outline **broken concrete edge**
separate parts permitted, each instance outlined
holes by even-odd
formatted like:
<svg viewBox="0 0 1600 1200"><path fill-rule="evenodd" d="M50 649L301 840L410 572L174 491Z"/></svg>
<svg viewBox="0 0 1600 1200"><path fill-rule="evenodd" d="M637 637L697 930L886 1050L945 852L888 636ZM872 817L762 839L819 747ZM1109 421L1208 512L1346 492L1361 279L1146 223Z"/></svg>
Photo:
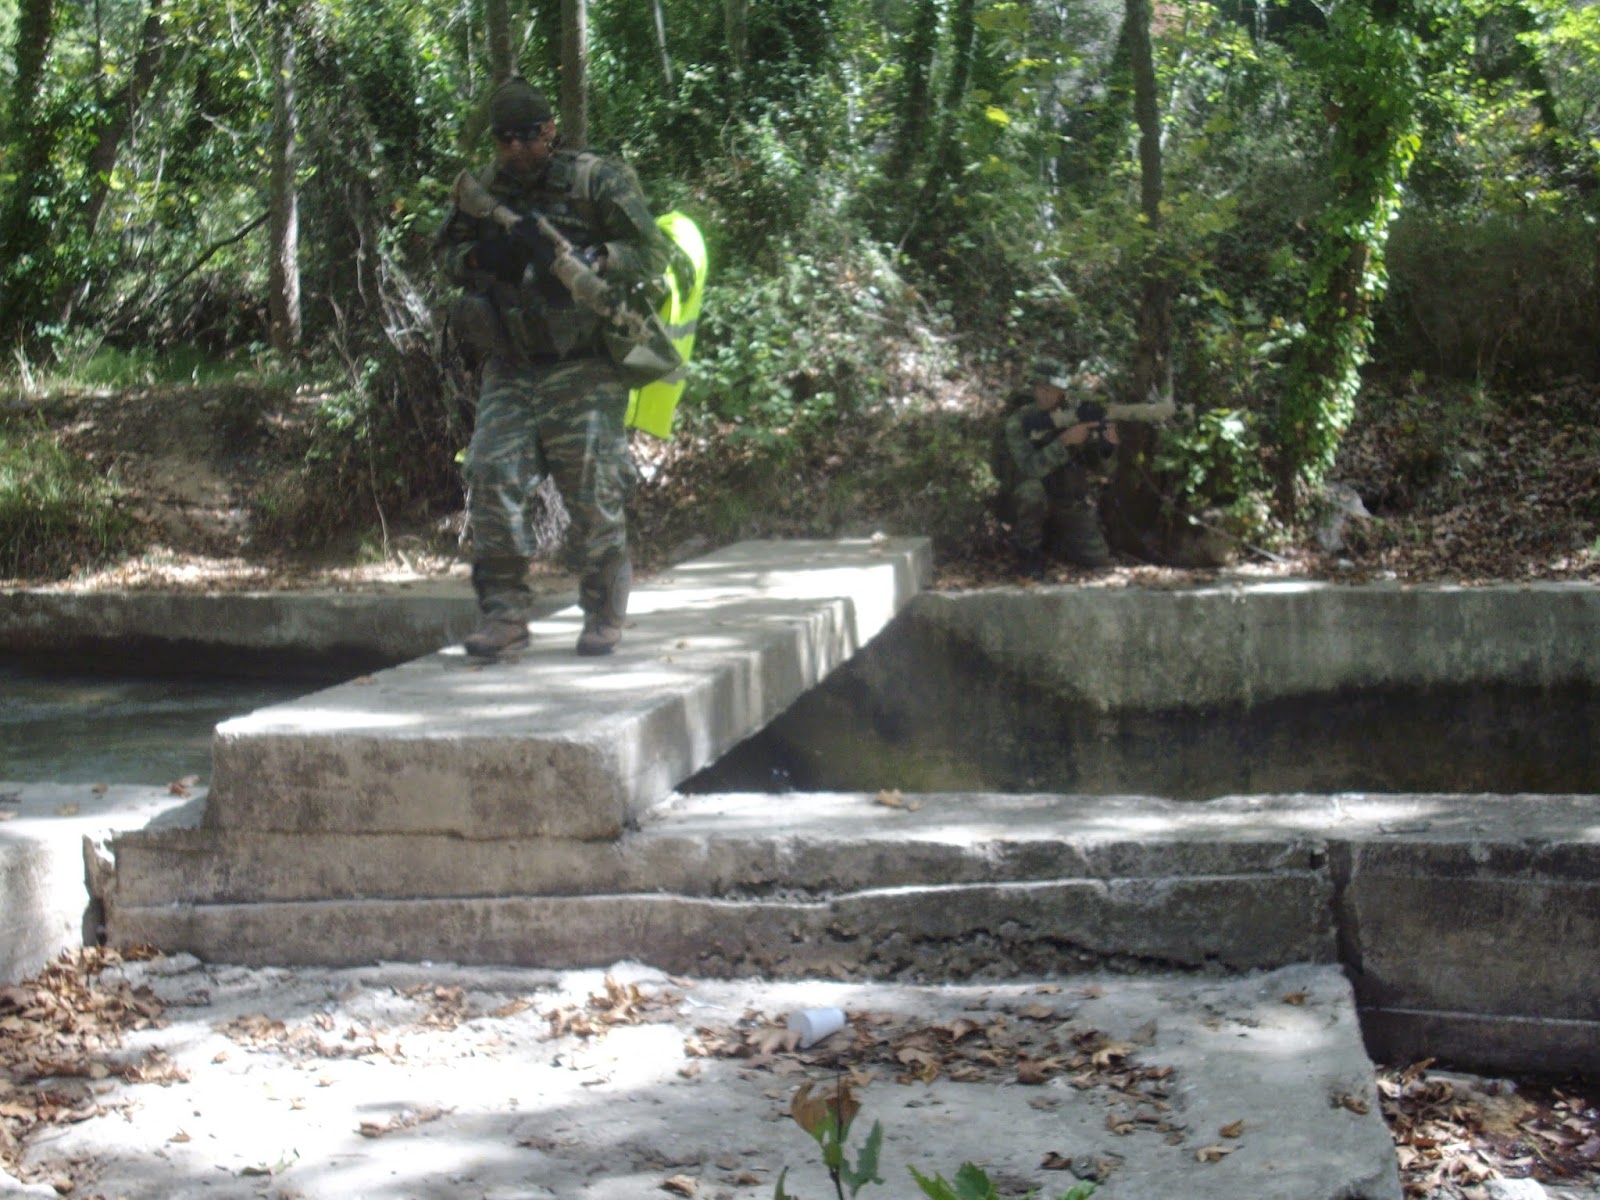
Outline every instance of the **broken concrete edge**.
<svg viewBox="0 0 1600 1200"><path fill-rule="evenodd" d="M96 941L99 933L99 897L110 894L115 879L107 842L116 832L146 829L163 814L187 802L165 789L127 785L104 788L86 784L39 784L0 782L0 983L25 978L66 950Z"/></svg>

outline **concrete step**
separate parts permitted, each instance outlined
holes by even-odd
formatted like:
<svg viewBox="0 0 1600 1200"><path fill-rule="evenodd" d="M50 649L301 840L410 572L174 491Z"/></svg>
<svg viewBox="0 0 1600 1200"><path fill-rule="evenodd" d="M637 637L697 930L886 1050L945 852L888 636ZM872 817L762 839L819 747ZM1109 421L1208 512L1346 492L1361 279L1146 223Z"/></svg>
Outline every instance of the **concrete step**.
<svg viewBox="0 0 1600 1200"><path fill-rule="evenodd" d="M467 838L438 834L282 834L197 827L122 834L100 892L114 943L148 942L220 962L330 964L386 959L588 967L628 958L692 974L934 979L1129 970L1244 971L1304 962L1341 963L1352 973L1370 1042L1388 1058L1425 1054L1486 1069L1600 1069L1600 796L1345 796L1229 798L1190 804L1135 797L811 794L678 797L614 841Z"/></svg>
<svg viewBox="0 0 1600 1200"><path fill-rule="evenodd" d="M929 578L932 557L926 539L880 539L836 542L746 542L679 566L634 591L624 644L607 660L579 659L572 653L582 618L576 607L532 624L532 645L514 660L483 665L468 658L459 646L218 725L213 743L213 773L205 823L216 830L385 834L439 833L474 838L613 838L695 772L768 722L880 631Z"/></svg>

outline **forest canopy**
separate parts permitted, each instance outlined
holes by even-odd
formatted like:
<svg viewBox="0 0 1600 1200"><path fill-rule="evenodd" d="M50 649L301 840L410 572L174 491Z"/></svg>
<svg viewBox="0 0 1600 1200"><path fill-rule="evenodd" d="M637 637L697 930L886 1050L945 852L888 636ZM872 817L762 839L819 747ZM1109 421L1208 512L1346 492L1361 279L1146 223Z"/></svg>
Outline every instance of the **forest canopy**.
<svg viewBox="0 0 1600 1200"><path fill-rule="evenodd" d="M776 0L461 0L0 0L4 137L0 173L0 329L20 383L52 370L91 376L97 362L174 364L197 381L211 372L329 373L321 462L382 496L447 507L456 481L440 443L462 442L462 370L441 334L429 249L456 171L488 158L483 100L495 80L516 70L556 98L566 138L629 160L658 211L687 211L708 237L713 277L679 437L740 445L753 469L800 454L844 420L912 405L941 377L1003 378L1037 352L1109 362L1127 395L1175 394L1189 415L1134 452L1155 521L1208 512L1242 537L1260 538L1314 497L1359 406L1364 372L1510 388L1600 372L1600 5L1593 0ZM934 441L920 452L952 459L939 497L970 522L988 484L980 466Z"/></svg>

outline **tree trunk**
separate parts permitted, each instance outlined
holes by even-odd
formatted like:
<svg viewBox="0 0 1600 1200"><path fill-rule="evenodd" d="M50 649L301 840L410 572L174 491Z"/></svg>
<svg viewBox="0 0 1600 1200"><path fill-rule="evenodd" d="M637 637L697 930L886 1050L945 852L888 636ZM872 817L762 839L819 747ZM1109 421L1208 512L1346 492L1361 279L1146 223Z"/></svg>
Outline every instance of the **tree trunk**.
<svg viewBox="0 0 1600 1200"><path fill-rule="evenodd" d="M904 178L913 170L925 151L931 119L932 67L937 37L939 10L938 0L918 0L910 30L903 40L901 54L904 83L900 103L895 138L886 167L887 178Z"/></svg>
<svg viewBox="0 0 1600 1200"><path fill-rule="evenodd" d="M297 133L296 72L296 36L293 3L274 7L272 38L273 66L273 122L271 139L269 305L272 346L286 360L298 350L302 335L300 280L298 257L298 192L296 178Z"/></svg>
<svg viewBox="0 0 1600 1200"><path fill-rule="evenodd" d="M1134 98L1134 112L1139 132L1141 209L1150 239L1141 268L1142 282L1137 328L1138 337L1132 374L1132 399L1142 403L1152 388L1167 391L1170 356L1172 284L1160 260L1161 205L1164 193L1161 129L1150 28L1151 12L1149 0L1126 0L1125 27L1128 31Z"/></svg>
<svg viewBox="0 0 1600 1200"><path fill-rule="evenodd" d="M587 146L587 59L588 55L587 0L562 0L562 60L560 90L561 126L564 144L576 148Z"/></svg>
<svg viewBox="0 0 1600 1200"><path fill-rule="evenodd" d="M15 74L6 132L6 144L15 147L15 181L0 213L0 259L10 268L34 255L45 242L47 230L32 207L49 165L57 132L39 113L37 103L54 35L54 0L23 0L16 18ZM0 336L10 337L41 313L43 277L18 271L0 297Z"/></svg>
<svg viewBox="0 0 1600 1200"><path fill-rule="evenodd" d="M665 87L664 94L670 97L674 84L673 72L667 42L664 15L661 0L652 0L654 23L657 45Z"/></svg>
<svg viewBox="0 0 1600 1200"><path fill-rule="evenodd" d="M736 75L742 75L747 63L748 0L724 0L724 31L729 60Z"/></svg>
<svg viewBox="0 0 1600 1200"><path fill-rule="evenodd" d="M485 14L487 49L492 84L497 85L514 73L515 60L511 17L508 0L485 0Z"/></svg>

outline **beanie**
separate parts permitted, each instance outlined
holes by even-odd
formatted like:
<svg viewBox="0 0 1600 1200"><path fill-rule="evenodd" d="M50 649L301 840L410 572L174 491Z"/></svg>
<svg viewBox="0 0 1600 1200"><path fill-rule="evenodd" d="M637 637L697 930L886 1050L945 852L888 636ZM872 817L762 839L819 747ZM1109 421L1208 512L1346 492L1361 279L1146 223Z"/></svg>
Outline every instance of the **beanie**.
<svg viewBox="0 0 1600 1200"><path fill-rule="evenodd" d="M541 126L552 117L552 109L544 94L518 76L512 76L498 86L490 97L490 122L492 130L497 133L529 133Z"/></svg>

